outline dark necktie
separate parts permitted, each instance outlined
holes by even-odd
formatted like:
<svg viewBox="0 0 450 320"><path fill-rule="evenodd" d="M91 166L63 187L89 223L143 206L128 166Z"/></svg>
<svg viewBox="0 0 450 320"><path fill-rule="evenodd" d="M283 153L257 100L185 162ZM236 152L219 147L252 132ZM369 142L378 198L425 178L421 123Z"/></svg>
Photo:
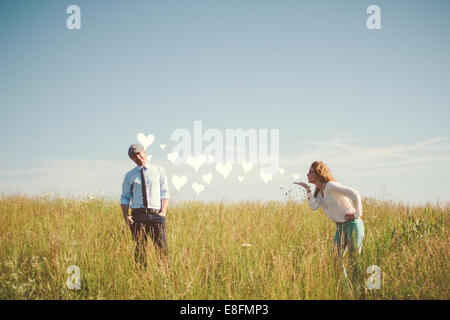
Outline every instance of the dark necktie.
<svg viewBox="0 0 450 320"><path fill-rule="evenodd" d="M148 204L147 200L146 187L145 179L144 174L144 167L142 167L141 170L141 179L142 183L141 184L142 188L142 192L143 196L144 207L147 208Z"/></svg>

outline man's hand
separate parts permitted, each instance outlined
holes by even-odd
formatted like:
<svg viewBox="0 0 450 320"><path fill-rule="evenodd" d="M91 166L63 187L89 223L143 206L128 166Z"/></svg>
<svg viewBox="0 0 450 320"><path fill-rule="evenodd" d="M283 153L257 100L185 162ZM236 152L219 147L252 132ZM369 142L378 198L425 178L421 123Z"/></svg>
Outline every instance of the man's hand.
<svg viewBox="0 0 450 320"><path fill-rule="evenodd" d="M161 209L159 215L163 217L165 217L167 212L169 203L169 199L167 198L165 198L161 200Z"/></svg>
<svg viewBox="0 0 450 320"><path fill-rule="evenodd" d="M122 214L123 212L123 217L125 221L126 224L129 225L133 224L134 222L131 216L129 214L128 216L129 206L125 204L121 204Z"/></svg>
<svg viewBox="0 0 450 320"><path fill-rule="evenodd" d="M132 220L132 216L128 215L123 217L125 218L124 219L127 225L130 225L134 223L133 218Z"/></svg>

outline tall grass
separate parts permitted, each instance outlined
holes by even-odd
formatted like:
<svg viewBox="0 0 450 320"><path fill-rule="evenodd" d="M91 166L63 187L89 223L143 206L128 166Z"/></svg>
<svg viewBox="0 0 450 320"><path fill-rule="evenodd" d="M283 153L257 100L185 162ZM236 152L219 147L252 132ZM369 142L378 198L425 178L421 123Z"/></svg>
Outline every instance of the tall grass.
<svg viewBox="0 0 450 320"><path fill-rule="evenodd" d="M145 270L134 262L134 246L129 229L124 223L119 204L113 201L98 199L87 200L51 199L47 197L3 196L0 201L0 299L449 299L449 206L433 206L414 207L368 199L363 200L363 219L366 231L360 262L359 279L344 278L342 270L335 262L332 242L336 226L320 211L313 211L303 202L288 200L280 202L246 202L224 203L183 202L170 206L167 219L168 264L160 263L155 249L148 250L148 264ZM371 265L378 265L382 272L380 289L369 290L366 285L366 268ZM81 290L69 290L65 284L69 276L67 269L72 264L81 269Z"/></svg>

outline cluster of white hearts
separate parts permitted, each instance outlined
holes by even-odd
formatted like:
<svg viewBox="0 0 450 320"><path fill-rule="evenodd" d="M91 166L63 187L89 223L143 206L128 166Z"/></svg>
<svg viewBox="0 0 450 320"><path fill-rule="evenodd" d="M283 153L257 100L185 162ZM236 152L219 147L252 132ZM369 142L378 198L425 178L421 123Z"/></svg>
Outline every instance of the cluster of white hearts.
<svg viewBox="0 0 450 320"><path fill-rule="evenodd" d="M190 155L186 158L186 163L192 167L197 173L201 166L206 163L214 163L214 157L210 155L207 156L203 155L199 155L195 157ZM216 163L215 169L226 179L232 171L232 163L228 162L224 163ZM155 141L155 137L152 133L146 136L142 133L137 134L137 139L143 146L145 150ZM179 191L187 182L187 177L184 175L181 176L173 175L171 181L174 187ZM167 153L167 159L174 164L179 164L179 156L178 152ZM192 182L192 189L198 194L206 189L202 183ZM261 171L260 174L261 179L267 184L268 182L272 180L272 174ZM243 161L242 164L244 174L251 170L253 167L253 163ZM212 180L213 174L211 172L202 175L202 180L206 183L210 185ZM283 175L286 169L279 168L279 174ZM242 175L238 177L239 184L245 179ZM160 144L160 148L164 150L167 144ZM300 177L296 174L291 175L295 180ZM150 161L152 156L148 154L146 160Z"/></svg>

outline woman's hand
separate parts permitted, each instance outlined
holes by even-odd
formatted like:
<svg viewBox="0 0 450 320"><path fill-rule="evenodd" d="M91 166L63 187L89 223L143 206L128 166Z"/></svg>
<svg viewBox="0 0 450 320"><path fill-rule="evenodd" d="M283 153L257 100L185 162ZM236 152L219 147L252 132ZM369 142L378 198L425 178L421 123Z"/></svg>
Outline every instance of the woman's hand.
<svg viewBox="0 0 450 320"><path fill-rule="evenodd" d="M354 212L352 213L346 214L344 217L346 222L349 222L354 220L354 216L355 214Z"/></svg>
<svg viewBox="0 0 450 320"><path fill-rule="evenodd" d="M306 184L302 182L295 182L293 183L301 186L306 189L307 192L310 192L311 191L309 186Z"/></svg>

